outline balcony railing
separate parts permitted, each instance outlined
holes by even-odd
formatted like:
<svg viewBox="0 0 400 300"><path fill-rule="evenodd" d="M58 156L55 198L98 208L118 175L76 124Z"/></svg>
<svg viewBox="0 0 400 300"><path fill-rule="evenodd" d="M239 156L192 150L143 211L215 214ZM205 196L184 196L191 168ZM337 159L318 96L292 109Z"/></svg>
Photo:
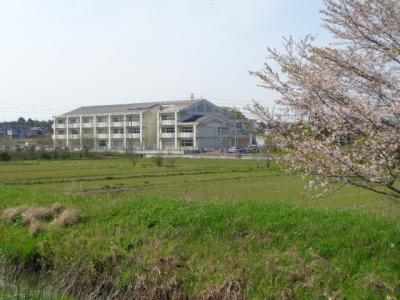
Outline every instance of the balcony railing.
<svg viewBox="0 0 400 300"><path fill-rule="evenodd" d="M140 137L140 133L127 133L127 139L139 139Z"/></svg>
<svg viewBox="0 0 400 300"><path fill-rule="evenodd" d="M160 120L160 124L163 125L175 125L175 120Z"/></svg>
<svg viewBox="0 0 400 300"><path fill-rule="evenodd" d="M108 127L108 122L98 122L96 125L96 127Z"/></svg>
<svg viewBox="0 0 400 300"><path fill-rule="evenodd" d="M82 123L82 127L85 128L89 128L94 127L94 123Z"/></svg>
<svg viewBox="0 0 400 300"><path fill-rule="evenodd" d="M194 133L192 132L179 132L178 135L179 138L192 138L194 137Z"/></svg>
<svg viewBox="0 0 400 300"><path fill-rule="evenodd" d="M173 138L175 137L175 133L160 133L160 138Z"/></svg>
<svg viewBox="0 0 400 300"><path fill-rule="evenodd" d="M140 121L131 121L127 120L126 122L126 126L129 127L139 127L140 125Z"/></svg>
<svg viewBox="0 0 400 300"><path fill-rule="evenodd" d="M66 139L66 135L64 134L58 134L54 135L53 133L52 137L55 138L56 136L56 139Z"/></svg>

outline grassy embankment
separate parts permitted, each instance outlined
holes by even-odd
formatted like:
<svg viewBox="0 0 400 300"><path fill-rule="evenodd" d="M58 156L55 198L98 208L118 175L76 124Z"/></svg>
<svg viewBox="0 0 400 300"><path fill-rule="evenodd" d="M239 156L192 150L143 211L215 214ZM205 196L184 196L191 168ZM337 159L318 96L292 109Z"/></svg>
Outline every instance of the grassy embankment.
<svg viewBox="0 0 400 300"><path fill-rule="evenodd" d="M29 278L36 285L38 280L46 285L47 291L52 285L59 294L66 291L76 296L101 295L135 295L139 297L161 297L173 294L178 297L243 296L250 298L376 298L400 295L400 232L399 228L400 204L362 190L348 188L319 200L310 200L303 193L304 182L296 177L288 176L249 161L181 160L167 162L159 168L150 160L142 160L135 165L124 159L91 161L67 161L4 163L0 165L0 209L22 205L34 205L48 207L55 203L78 209L84 217L80 223L67 227L51 227L44 222L43 230L34 234L20 222L11 225L0 221L0 251L6 262L7 267L18 266L34 275Z"/></svg>

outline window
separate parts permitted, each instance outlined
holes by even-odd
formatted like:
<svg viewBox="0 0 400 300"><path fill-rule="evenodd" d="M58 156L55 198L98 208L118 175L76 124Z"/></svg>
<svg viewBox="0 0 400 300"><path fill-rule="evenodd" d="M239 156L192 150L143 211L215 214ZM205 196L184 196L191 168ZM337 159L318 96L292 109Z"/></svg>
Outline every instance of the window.
<svg viewBox="0 0 400 300"><path fill-rule="evenodd" d="M65 124L65 119L58 119L57 122L59 124Z"/></svg>
<svg viewBox="0 0 400 300"><path fill-rule="evenodd" d="M102 123L106 122L106 117L97 117L97 121L98 123Z"/></svg>
<svg viewBox="0 0 400 300"><path fill-rule="evenodd" d="M82 123L86 123L84 124L89 123L90 123L90 118L86 117L85 116L82 120Z"/></svg>
<svg viewBox="0 0 400 300"><path fill-rule="evenodd" d="M113 116L112 119L113 122L123 122L124 121L124 117L122 116Z"/></svg>
<svg viewBox="0 0 400 300"><path fill-rule="evenodd" d="M193 147L193 140L181 140L181 146L184 147Z"/></svg>
<svg viewBox="0 0 400 300"><path fill-rule="evenodd" d="M175 120L175 115L173 114L165 114L161 115L161 120Z"/></svg>
<svg viewBox="0 0 400 300"><path fill-rule="evenodd" d="M140 115L128 115L127 118L127 122L140 122Z"/></svg>
<svg viewBox="0 0 400 300"><path fill-rule="evenodd" d="M65 134L65 130L63 129L60 130L59 129L57 133L61 135L64 135Z"/></svg>
<svg viewBox="0 0 400 300"><path fill-rule="evenodd" d="M99 140L99 146L102 147L106 147L107 145L107 141L105 140Z"/></svg>
<svg viewBox="0 0 400 300"><path fill-rule="evenodd" d="M128 131L130 133L136 134L140 133L140 127L131 127L133 128L129 128Z"/></svg>
<svg viewBox="0 0 400 300"><path fill-rule="evenodd" d="M76 129L72 129L71 132L71 134L75 135L79 134L79 131Z"/></svg>
<svg viewBox="0 0 400 300"><path fill-rule="evenodd" d="M70 124L74 124L77 123L77 119L73 118L70 118L69 121Z"/></svg>
<svg viewBox="0 0 400 300"><path fill-rule="evenodd" d="M106 128L98 128L97 131L97 133L101 134L105 134L109 132L108 131Z"/></svg>
<svg viewBox="0 0 400 300"><path fill-rule="evenodd" d="M124 133L124 129L122 128L114 128L113 131L114 134L123 134Z"/></svg>
<svg viewBox="0 0 400 300"><path fill-rule="evenodd" d="M93 133L93 129L85 128L83 130L83 134L89 134Z"/></svg>
<svg viewBox="0 0 400 300"><path fill-rule="evenodd" d="M180 127L180 132L187 133L192 133L193 131L193 127Z"/></svg>
<svg viewBox="0 0 400 300"><path fill-rule="evenodd" d="M173 127L162 127L162 133L173 133L175 132L175 128Z"/></svg>

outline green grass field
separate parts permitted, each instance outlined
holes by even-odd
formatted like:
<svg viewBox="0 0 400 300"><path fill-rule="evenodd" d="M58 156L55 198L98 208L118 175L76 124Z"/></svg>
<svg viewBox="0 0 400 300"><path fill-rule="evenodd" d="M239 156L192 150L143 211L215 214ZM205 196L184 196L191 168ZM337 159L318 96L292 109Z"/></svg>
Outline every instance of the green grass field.
<svg viewBox="0 0 400 300"><path fill-rule="evenodd" d="M252 299L382 299L388 297L400 297L400 202L359 189L344 187L319 199L313 199L304 191L305 181L296 176L289 176L274 168L267 168L266 162L186 159L166 160L160 168L151 159L141 160L134 165L128 159L104 159L100 160L74 160L9 162L0 164L0 209L24 205L48 206L58 203L78 209L82 215L82 221L72 226L60 228L44 227L43 231L32 234L28 228L19 222L12 224L0 221L0 254L3 258L3 270L19 266L25 286L32 287L41 282L47 290L54 289L59 296L64 292L79 298L88 298L90 293L98 298L117 297L184 299L188 298L211 299L247 298ZM0 292L11 296L13 288Z"/></svg>

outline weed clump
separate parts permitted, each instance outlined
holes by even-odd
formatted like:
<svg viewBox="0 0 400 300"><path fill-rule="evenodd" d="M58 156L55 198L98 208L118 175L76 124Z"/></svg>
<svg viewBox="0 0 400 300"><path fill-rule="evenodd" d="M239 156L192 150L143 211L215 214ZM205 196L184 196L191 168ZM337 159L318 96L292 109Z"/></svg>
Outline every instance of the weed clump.
<svg viewBox="0 0 400 300"><path fill-rule="evenodd" d="M46 225L45 221L50 223L46 224L52 227L63 227L70 226L77 223L81 220L81 215L79 211L73 208L67 208L60 204L56 203L49 207L27 206L23 205L6 209L2 212L1 219L10 224L18 224L24 226L29 226L30 232L33 234L43 231L45 225Z"/></svg>
<svg viewBox="0 0 400 300"><path fill-rule="evenodd" d="M62 212L66 209L64 205L58 203L54 203L51 207L51 208L53 212L53 213L58 214Z"/></svg>
<svg viewBox="0 0 400 300"><path fill-rule="evenodd" d="M73 225L77 223L81 220L81 215L79 211L73 208L66 208L61 214L50 223L50 227L51 226L65 227Z"/></svg>
<svg viewBox="0 0 400 300"><path fill-rule="evenodd" d="M4 210L1 216L1 220L2 219L8 223L14 223L21 214L28 209L28 206L24 205L21 205L23 206L19 206L10 208Z"/></svg>
<svg viewBox="0 0 400 300"><path fill-rule="evenodd" d="M34 224L35 222L45 220L49 220L53 218L53 212L51 208L41 207L29 207L23 212L21 214L22 219L25 224L28 225Z"/></svg>

